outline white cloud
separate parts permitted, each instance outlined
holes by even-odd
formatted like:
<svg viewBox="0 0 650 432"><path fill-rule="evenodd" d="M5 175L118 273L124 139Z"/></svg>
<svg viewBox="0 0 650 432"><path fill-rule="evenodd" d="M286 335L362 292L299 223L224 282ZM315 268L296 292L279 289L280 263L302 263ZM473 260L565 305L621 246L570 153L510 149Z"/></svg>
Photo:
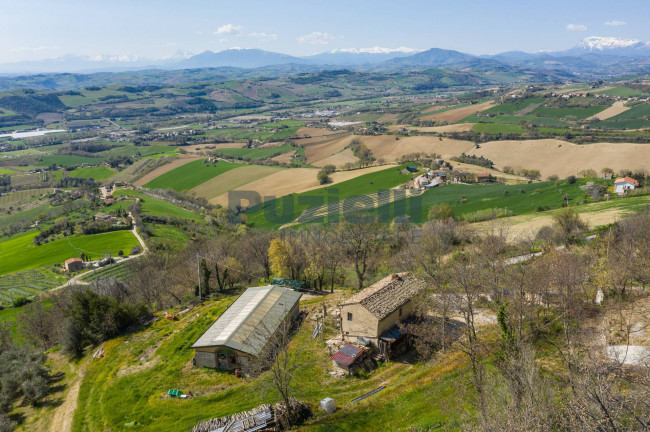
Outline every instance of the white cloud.
<svg viewBox="0 0 650 432"><path fill-rule="evenodd" d="M588 29L589 28L585 25L579 24L568 24L566 27L567 30L572 31L587 31Z"/></svg>
<svg viewBox="0 0 650 432"><path fill-rule="evenodd" d="M226 38L222 38L218 40L220 41L218 42L223 43L228 42L228 39Z"/></svg>
<svg viewBox="0 0 650 432"><path fill-rule="evenodd" d="M329 43L329 41L336 39L332 34L325 32L313 32L307 35L303 35L297 38L298 42L302 44L303 43L316 44L324 45Z"/></svg>
<svg viewBox="0 0 650 432"><path fill-rule="evenodd" d="M623 26L627 25L627 22L618 20L611 20L613 21L608 21L604 23L607 26Z"/></svg>
<svg viewBox="0 0 650 432"><path fill-rule="evenodd" d="M26 53L31 54L44 52L59 51L62 47L55 45L53 46L49 46L27 47L22 47L12 48L10 52L17 53Z"/></svg>
<svg viewBox="0 0 650 432"><path fill-rule="evenodd" d="M373 54L398 52L409 53L416 53L421 51L416 49L406 47L390 48L380 47L376 47L364 48L350 48L336 49L331 52L334 53L338 52L349 53L356 53L354 54L363 53L369 53Z"/></svg>
<svg viewBox="0 0 650 432"><path fill-rule="evenodd" d="M215 34L239 34L243 30L243 26L240 25L226 24L217 29L214 33Z"/></svg>
<svg viewBox="0 0 650 432"><path fill-rule="evenodd" d="M250 37L256 38L262 42L272 41L273 40L277 40L278 38L277 34L269 34L261 32L254 32L247 35Z"/></svg>

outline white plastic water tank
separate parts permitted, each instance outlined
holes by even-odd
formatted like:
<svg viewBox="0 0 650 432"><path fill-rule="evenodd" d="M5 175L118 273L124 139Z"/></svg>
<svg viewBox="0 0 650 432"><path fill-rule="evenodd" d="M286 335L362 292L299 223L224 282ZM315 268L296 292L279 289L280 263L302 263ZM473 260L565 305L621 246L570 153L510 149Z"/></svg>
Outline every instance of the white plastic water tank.
<svg viewBox="0 0 650 432"><path fill-rule="evenodd" d="M335 401L331 398L328 397L320 401L320 405L323 410L330 414L336 411L336 406Z"/></svg>

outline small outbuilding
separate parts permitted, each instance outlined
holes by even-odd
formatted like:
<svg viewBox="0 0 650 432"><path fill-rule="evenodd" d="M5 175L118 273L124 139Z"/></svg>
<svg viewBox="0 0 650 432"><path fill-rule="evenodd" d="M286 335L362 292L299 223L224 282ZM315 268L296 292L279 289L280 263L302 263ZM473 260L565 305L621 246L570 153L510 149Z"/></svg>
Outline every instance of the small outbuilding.
<svg viewBox="0 0 650 432"><path fill-rule="evenodd" d="M348 343L341 347L335 354L331 356L331 359L337 367L353 374L357 372L362 366L362 364L365 359L365 350L362 348Z"/></svg>
<svg viewBox="0 0 650 432"><path fill-rule="evenodd" d="M83 265L83 260L80 258L71 258L67 260L66 260L64 264L65 264L66 271L71 272L82 270L84 266Z"/></svg>
<svg viewBox="0 0 650 432"><path fill-rule="evenodd" d="M248 288L192 346L195 350L194 362L196 366L225 370L250 370L251 362L261 354L271 338L278 330L283 322L294 321L299 317L299 302L301 294L293 290L283 288L273 285L258 287Z"/></svg>

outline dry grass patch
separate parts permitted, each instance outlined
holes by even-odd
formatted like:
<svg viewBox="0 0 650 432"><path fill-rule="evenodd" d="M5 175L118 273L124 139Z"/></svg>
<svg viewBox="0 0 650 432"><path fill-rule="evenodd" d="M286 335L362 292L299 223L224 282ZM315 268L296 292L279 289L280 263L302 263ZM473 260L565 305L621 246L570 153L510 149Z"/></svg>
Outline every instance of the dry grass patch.
<svg viewBox="0 0 650 432"><path fill-rule="evenodd" d="M477 112L485 110L490 108L495 105L494 102L491 101L480 104L476 104L465 107L450 110L421 117L422 120L433 120L446 121L452 123L459 121Z"/></svg>
<svg viewBox="0 0 650 432"><path fill-rule="evenodd" d="M617 101L611 106L604 110L599 113L587 118L587 120L593 120L597 119L601 120L605 120L618 115L630 109L630 107L626 107L624 101Z"/></svg>
<svg viewBox="0 0 650 432"><path fill-rule="evenodd" d="M468 153L479 156L483 156L493 161L496 167L502 169L505 165L515 168L538 169L544 178L554 174L563 177L574 175L584 169L593 169L598 172L606 166L617 172L624 169L637 170L650 170L650 145L644 144L620 143L601 143L578 145L554 139L543 139L541 140L511 141L495 141L481 144L479 149L475 149Z"/></svg>
<svg viewBox="0 0 650 432"><path fill-rule="evenodd" d="M313 138L317 137L321 137L340 134L340 131L329 130L325 128L307 127L300 127L293 136L298 137L303 137L308 136Z"/></svg>
<svg viewBox="0 0 650 432"><path fill-rule="evenodd" d="M387 129L390 131L396 131L402 128L407 128L408 131L412 131L422 133L442 133L461 132L470 131L475 124L473 123L462 123L460 124L454 124L441 126L427 127L420 127L401 125L395 126L391 126Z"/></svg>
<svg viewBox="0 0 650 432"><path fill-rule="evenodd" d="M192 189L190 191L200 197L211 199L226 193L230 190L238 188L247 184L264 178L282 169L277 167L251 165L233 169L228 171L209 180Z"/></svg>
<svg viewBox="0 0 650 432"><path fill-rule="evenodd" d="M239 187L233 188L228 190L236 190L255 191L262 197L267 195L279 197L294 193L301 193L306 191L323 187L317 180L317 174L319 170L315 168L291 168L277 172ZM346 171L336 172L330 175L332 182L328 186L352 179L370 173L387 169L393 165L382 165L362 169ZM228 205L228 193L226 192L209 200L210 204L220 204L224 206ZM250 207L259 203L250 203Z"/></svg>
<svg viewBox="0 0 650 432"><path fill-rule="evenodd" d="M456 156L471 150L474 146L472 142L435 137L418 136L397 138L392 135L382 135L378 136L347 136L343 138L322 144L306 147L305 150L308 162L316 166L322 166L329 163L339 166L347 162L356 162L356 157L346 148L354 138L358 138L371 150L375 158L382 158L388 162L398 162L403 154L422 152L427 154L436 153L440 154L444 157Z"/></svg>
<svg viewBox="0 0 650 432"><path fill-rule="evenodd" d="M545 213L543 214L532 214L522 215L504 218L495 221L481 222L473 225L479 230L484 230L487 232L496 225L501 225L507 228L507 236L509 241L514 243L523 240L534 238L541 228L554 225L555 221L553 217L553 213ZM630 211L614 208L597 211L579 212L580 218L591 228L616 222L629 213ZM580 206L575 209L581 211Z"/></svg>

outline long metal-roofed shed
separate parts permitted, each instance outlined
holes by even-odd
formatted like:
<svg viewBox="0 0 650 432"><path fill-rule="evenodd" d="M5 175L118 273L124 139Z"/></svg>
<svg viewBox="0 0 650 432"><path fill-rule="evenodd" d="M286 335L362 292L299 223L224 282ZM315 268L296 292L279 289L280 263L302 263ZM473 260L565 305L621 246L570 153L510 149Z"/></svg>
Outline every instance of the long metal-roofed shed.
<svg viewBox="0 0 650 432"><path fill-rule="evenodd" d="M299 302L301 293L273 285L260 287L248 288L191 347L195 349L195 362L197 366L226 370L241 369L245 370L249 368L251 359L259 356L266 346L270 338L278 329L283 322L296 320L299 313Z"/></svg>

